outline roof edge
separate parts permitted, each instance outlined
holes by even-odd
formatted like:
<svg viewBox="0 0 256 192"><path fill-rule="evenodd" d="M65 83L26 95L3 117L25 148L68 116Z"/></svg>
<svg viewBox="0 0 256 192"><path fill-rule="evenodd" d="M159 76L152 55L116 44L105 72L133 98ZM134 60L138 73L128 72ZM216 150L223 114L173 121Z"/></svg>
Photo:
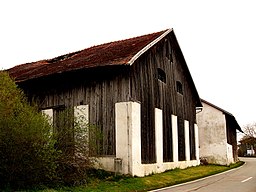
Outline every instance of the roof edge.
<svg viewBox="0 0 256 192"><path fill-rule="evenodd" d="M228 115L233 116L234 116L234 115L227 111L213 104L208 101L205 100L201 98L201 101L215 108L216 109L217 109Z"/></svg>
<svg viewBox="0 0 256 192"><path fill-rule="evenodd" d="M243 132L234 115L227 111L209 102L201 98L201 101L207 104L207 105L211 105L209 106L213 107L218 110L222 111L222 113L223 113L230 116L236 124L237 126L237 128L236 129L243 133Z"/></svg>
<svg viewBox="0 0 256 192"><path fill-rule="evenodd" d="M226 114L231 115L229 116L233 116L234 115L229 112L213 104L208 101L205 100L201 98L201 101L219 110Z"/></svg>
<svg viewBox="0 0 256 192"><path fill-rule="evenodd" d="M127 64L131 65L144 53L153 46L157 43L173 30L171 27L170 29L168 29L161 35L153 41L151 42L143 48L130 59L127 63Z"/></svg>

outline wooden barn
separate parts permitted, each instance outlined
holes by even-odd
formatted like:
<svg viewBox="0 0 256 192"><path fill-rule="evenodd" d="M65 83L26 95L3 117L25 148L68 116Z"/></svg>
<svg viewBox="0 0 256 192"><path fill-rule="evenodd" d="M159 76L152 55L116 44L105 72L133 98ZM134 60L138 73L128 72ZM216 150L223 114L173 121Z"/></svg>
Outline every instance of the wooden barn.
<svg viewBox="0 0 256 192"><path fill-rule="evenodd" d="M101 131L103 136L100 142L101 146L99 162L101 167L110 171L118 171L124 174L142 176L178 167L182 168L199 165L198 136L198 130L196 122L196 110L202 107L201 101L172 28L163 31L119 41L107 43L64 55L51 59L18 65L8 70L10 74L29 97L37 101L42 110L53 117L53 122L57 121L59 112L65 108L74 109L79 108L83 110L90 123L96 125Z"/></svg>
<svg viewBox="0 0 256 192"><path fill-rule="evenodd" d="M200 158L204 161L215 164L228 165L238 161L237 138L237 131L243 132L241 128L232 114L224 110L209 102L202 99L203 111L197 114L197 119L199 131L199 147Z"/></svg>

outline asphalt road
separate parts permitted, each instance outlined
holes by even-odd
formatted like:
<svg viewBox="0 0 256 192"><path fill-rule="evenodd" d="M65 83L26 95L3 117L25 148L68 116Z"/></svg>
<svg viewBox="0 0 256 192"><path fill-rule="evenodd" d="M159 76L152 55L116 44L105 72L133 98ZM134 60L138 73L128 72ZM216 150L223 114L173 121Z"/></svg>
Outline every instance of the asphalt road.
<svg viewBox="0 0 256 192"><path fill-rule="evenodd" d="M153 191L164 192L256 192L256 158L241 158L239 159L245 162L245 164L244 165L238 168L219 174L208 177L187 183L169 187L161 189L155 190Z"/></svg>

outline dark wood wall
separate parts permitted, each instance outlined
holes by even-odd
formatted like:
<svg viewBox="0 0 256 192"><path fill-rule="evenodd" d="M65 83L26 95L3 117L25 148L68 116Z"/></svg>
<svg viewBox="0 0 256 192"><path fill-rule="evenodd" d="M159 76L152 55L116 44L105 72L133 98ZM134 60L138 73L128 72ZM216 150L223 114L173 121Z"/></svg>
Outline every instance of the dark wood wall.
<svg viewBox="0 0 256 192"><path fill-rule="evenodd" d="M59 107L72 108L79 105L89 105L89 122L97 127L101 132L103 137L98 143L100 147L98 153L104 156L115 155L115 103L129 100L129 84L128 71L127 67L107 67L103 68L99 68L92 70L79 71L66 73L52 76L42 79L35 80L20 84L20 87L24 89L31 99L35 99L41 109L51 108L58 109Z"/></svg>
<svg viewBox="0 0 256 192"><path fill-rule="evenodd" d="M195 125L191 123L189 125L189 133L190 149L190 160L196 160L196 152L195 137L195 127L194 127Z"/></svg>
<svg viewBox="0 0 256 192"><path fill-rule="evenodd" d="M234 120L235 118L231 116L226 114L225 116L226 122L226 127L227 139L227 143L231 145L232 145L233 155L234 161L237 161L238 159L237 142L236 130L236 126L237 126Z"/></svg>
<svg viewBox="0 0 256 192"><path fill-rule="evenodd" d="M185 149L184 126L184 120L188 120L193 125L196 121L196 114L195 112L197 96L193 91L190 80L187 76L191 77L187 70L184 58L179 47L176 38L172 33L167 36L138 59L132 66L131 75L131 94L132 100L139 101L141 102L141 123L142 163L152 163L156 162L155 145L155 134L154 115L155 117L154 109L158 108L163 110L163 149L164 161L167 162L173 161L172 156L172 123L171 114L178 116L179 154L179 160L185 160ZM176 82L179 81L182 85L182 94L177 91ZM158 68L165 72L166 78L159 78L159 72ZM191 134L193 134L194 127L191 126ZM192 150L193 154L196 151ZM194 145L196 143L190 142Z"/></svg>

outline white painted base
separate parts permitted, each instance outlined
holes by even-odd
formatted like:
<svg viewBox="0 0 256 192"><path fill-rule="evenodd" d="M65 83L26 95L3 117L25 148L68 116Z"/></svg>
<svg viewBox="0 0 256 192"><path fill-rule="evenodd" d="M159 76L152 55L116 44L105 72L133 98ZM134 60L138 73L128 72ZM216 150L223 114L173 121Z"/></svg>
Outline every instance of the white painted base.
<svg viewBox="0 0 256 192"><path fill-rule="evenodd" d="M95 168L97 169L101 169L112 172L115 172L114 165L114 161L115 157L100 157L97 160L96 164L95 162Z"/></svg>
<svg viewBox="0 0 256 192"><path fill-rule="evenodd" d="M158 164L143 164L142 166L144 170L144 175L141 176L145 176L154 173L160 173L165 171L170 170L177 168L184 169L188 167L200 165L200 161L196 160L191 160L193 161L188 161L170 162L166 162L160 165ZM161 169L158 168L162 167L161 168Z"/></svg>
<svg viewBox="0 0 256 192"><path fill-rule="evenodd" d="M227 165L231 165L229 164L234 163L233 153L233 149L232 145L228 144L227 145Z"/></svg>
<svg viewBox="0 0 256 192"><path fill-rule="evenodd" d="M165 171L170 170L177 168L184 169L188 167L194 166L198 166L200 163L200 161L198 160L191 160L193 161L188 161L170 162L149 164L141 164L137 166L137 169L136 174L132 174L133 176L137 176L141 177L152 174L153 173L161 173ZM99 157L96 167L97 168L103 169L107 171L115 172L115 157L101 157L100 159Z"/></svg>

